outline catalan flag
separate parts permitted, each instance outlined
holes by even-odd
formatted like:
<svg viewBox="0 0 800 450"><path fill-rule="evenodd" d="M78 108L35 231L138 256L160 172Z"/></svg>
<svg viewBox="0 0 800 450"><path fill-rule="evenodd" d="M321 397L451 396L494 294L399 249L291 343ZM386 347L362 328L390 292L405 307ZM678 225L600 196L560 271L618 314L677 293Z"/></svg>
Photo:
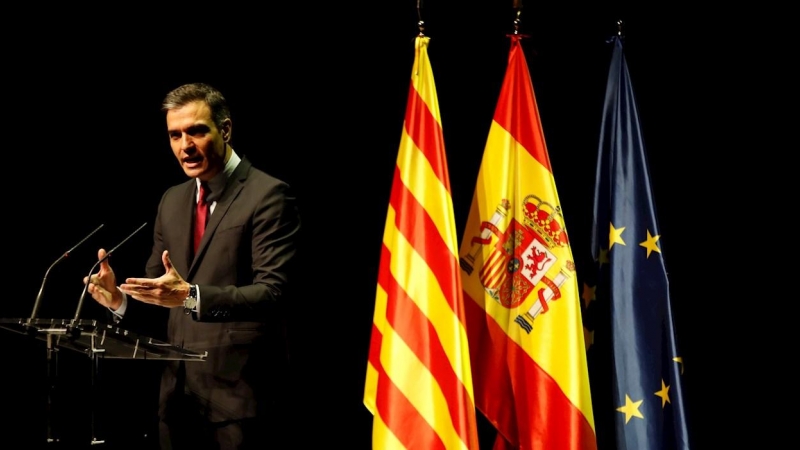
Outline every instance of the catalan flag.
<svg viewBox="0 0 800 450"><path fill-rule="evenodd" d="M637 107L624 53L622 36L613 36L613 50L605 95L597 163L592 240L592 253L595 266L583 284L588 311L604 311L611 314L591 314L596 321L594 342L610 349L610 361L604 366L598 363L603 360L590 349L590 374L593 380L610 380L611 385L593 384L594 388L610 392L609 401L597 402L598 422L607 423L615 438L602 437L601 442L613 442L618 450L649 450L690 449L682 386L684 363L676 341L667 275L642 132L640 127ZM610 368L611 376L596 371L606 366Z"/></svg>
<svg viewBox="0 0 800 450"><path fill-rule="evenodd" d="M529 71L519 35L512 35L507 69L490 129L460 250L468 333L473 371L476 406L497 430L495 448L566 450L596 449L596 443L576 271L562 209L557 192Z"/></svg>
<svg viewBox="0 0 800 450"><path fill-rule="evenodd" d="M377 289L365 387L364 403L373 416L372 448L377 449L478 449L478 441L468 344L464 321L463 298L457 254L457 240L449 179L437 95L427 51L430 38L422 35L415 39L415 54L403 131L394 174L379 266Z"/></svg>

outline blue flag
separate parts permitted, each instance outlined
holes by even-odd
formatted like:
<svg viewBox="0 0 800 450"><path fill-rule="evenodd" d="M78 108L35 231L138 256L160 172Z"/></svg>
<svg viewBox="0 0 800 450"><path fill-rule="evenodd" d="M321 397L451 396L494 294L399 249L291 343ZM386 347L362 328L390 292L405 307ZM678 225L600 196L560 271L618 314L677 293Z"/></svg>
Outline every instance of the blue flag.
<svg viewBox="0 0 800 450"><path fill-rule="evenodd" d="M601 450L604 437L617 450L690 449L682 386L683 360L677 344L670 300L669 285L644 144L635 100L620 35L611 39L614 46L605 96L597 164L592 235L593 279L584 283L582 296L587 310L596 312L589 317L595 321L597 334L586 341L605 346L605 354L611 355L604 367L596 361L598 347L589 367L594 392L606 392L606 397L594 404ZM604 423L614 435L600 436Z"/></svg>

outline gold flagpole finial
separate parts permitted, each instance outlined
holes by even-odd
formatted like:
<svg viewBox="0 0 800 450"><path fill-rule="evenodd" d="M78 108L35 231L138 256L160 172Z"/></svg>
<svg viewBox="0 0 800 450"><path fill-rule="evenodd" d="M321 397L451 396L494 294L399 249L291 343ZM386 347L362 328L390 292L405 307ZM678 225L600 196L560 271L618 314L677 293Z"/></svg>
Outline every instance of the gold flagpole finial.
<svg viewBox="0 0 800 450"><path fill-rule="evenodd" d="M518 35L520 31L521 17L521 9L522 8L518 9L516 13L516 17L513 23L514 25L514 35Z"/></svg>
<svg viewBox="0 0 800 450"><path fill-rule="evenodd" d="M514 30L512 34L507 34L508 37L512 37L517 36L521 38L526 38L530 36L521 33L521 15L523 6L522 5L522 0L513 0L514 9L516 10L515 18L513 22L513 26Z"/></svg>
<svg viewBox="0 0 800 450"><path fill-rule="evenodd" d="M619 37L622 37L623 33L622 28L623 30L623 22L620 18L620 20L617 20L617 33Z"/></svg>
<svg viewBox="0 0 800 450"><path fill-rule="evenodd" d="M516 11L516 17L513 23L514 25L514 30L513 34L516 35L520 34L521 14L523 6L522 4L522 0L513 0L513 7Z"/></svg>

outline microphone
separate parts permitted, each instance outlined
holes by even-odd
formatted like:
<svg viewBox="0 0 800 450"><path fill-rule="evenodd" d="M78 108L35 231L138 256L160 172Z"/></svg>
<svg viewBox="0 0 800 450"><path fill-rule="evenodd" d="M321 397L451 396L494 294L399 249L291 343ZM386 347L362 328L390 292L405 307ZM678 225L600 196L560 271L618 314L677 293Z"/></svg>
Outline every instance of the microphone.
<svg viewBox="0 0 800 450"><path fill-rule="evenodd" d="M77 324L85 296L87 292L92 272L97 268L97 266L109 258L114 251L126 242L148 224L145 222L122 241L109 251L108 251L106 255L95 263L90 270L80 298L78 304L74 317L72 321L72 325Z"/></svg>
<svg viewBox="0 0 800 450"><path fill-rule="evenodd" d="M100 225L71 248L65 252L55 261L50 265L45 274L39 290L30 316L27 323L30 324L37 316L43 294L43 290L48 276L53 267L66 258L79 246L87 240L105 225L103 224Z"/></svg>

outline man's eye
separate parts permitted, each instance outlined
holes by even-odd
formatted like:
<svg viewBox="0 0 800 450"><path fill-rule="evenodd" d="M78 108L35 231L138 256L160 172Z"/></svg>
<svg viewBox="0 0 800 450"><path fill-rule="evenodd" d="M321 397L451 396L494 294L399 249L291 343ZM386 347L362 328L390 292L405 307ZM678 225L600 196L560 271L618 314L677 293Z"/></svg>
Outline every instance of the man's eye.
<svg viewBox="0 0 800 450"><path fill-rule="evenodd" d="M198 126L193 126L188 129L187 130L187 134L188 134L194 137L200 137L206 134L210 131L209 127L202 125L196 125Z"/></svg>

